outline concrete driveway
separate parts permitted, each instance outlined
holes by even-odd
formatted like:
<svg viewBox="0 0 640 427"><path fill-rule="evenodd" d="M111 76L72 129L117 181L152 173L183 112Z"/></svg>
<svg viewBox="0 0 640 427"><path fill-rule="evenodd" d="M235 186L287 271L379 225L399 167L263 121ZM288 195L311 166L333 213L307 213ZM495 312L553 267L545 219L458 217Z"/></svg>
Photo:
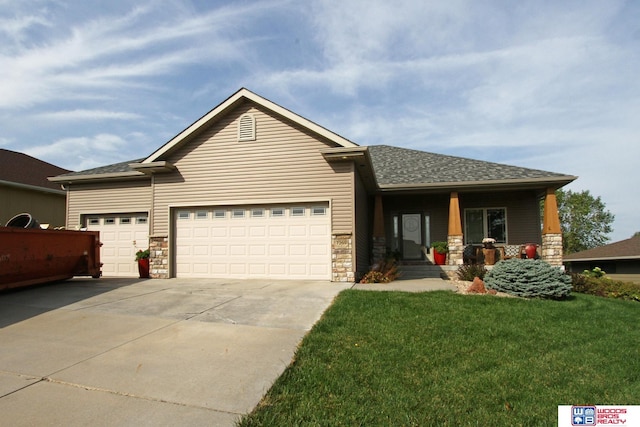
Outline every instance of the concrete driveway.
<svg viewBox="0 0 640 427"><path fill-rule="evenodd" d="M3 425L22 426L64 425L69 426L162 426L228 426L253 409L262 396L290 362L299 342L340 291L353 285L322 282L285 281L180 280L104 279L75 279L59 284L0 294L0 411Z"/></svg>

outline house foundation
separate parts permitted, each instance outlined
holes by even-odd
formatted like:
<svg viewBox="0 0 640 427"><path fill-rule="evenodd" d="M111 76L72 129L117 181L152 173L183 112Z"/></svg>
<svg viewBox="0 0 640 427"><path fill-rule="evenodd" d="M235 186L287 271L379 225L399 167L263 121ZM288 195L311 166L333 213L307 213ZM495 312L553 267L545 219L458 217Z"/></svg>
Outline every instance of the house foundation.
<svg viewBox="0 0 640 427"><path fill-rule="evenodd" d="M463 236L461 235L448 235L447 242L449 251L448 256L448 260L447 264L455 266L463 264L463 253L464 249Z"/></svg>
<svg viewBox="0 0 640 427"><path fill-rule="evenodd" d="M169 263L168 236L150 236L149 244L150 252L150 277L156 279L165 279L169 278L169 271L168 267Z"/></svg>

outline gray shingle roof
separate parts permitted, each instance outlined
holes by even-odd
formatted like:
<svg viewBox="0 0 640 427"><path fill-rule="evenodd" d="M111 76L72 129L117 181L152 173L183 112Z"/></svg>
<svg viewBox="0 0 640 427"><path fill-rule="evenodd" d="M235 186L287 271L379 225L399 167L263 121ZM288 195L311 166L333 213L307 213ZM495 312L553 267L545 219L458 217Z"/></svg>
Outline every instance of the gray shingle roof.
<svg viewBox="0 0 640 427"><path fill-rule="evenodd" d="M51 164L25 154L5 149L0 149L0 180L15 183L57 190L60 190L60 185L48 181L47 177L55 176L64 173L69 172L68 170Z"/></svg>
<svg viewBox="0 0 640 427"><path fill-rule="evenodd" d="M86 170L59 175L61 177L83 176L86 175L96 175L116 173L125 172L130 172L135 171L129 167L129 164L141 162L145 159L143 158L137 159L109 165L94 168Z"/></svg>
<svg viewBox="0 0 640 427"><path fill-rule="evenodd" d="M462 183L466 182L537 179L566 177L566 175L550 172L470 159L384 145L368 146L376 178L379 185L408 184Z"/></svg>
<svg viewBox="0 0 640 427"><path fill-rule="evenodd" d="M579 252L574 253L564 256L564 261L589 260L608 259L631 258L640 258L640 235L631 238L595 248Z"/></svg>

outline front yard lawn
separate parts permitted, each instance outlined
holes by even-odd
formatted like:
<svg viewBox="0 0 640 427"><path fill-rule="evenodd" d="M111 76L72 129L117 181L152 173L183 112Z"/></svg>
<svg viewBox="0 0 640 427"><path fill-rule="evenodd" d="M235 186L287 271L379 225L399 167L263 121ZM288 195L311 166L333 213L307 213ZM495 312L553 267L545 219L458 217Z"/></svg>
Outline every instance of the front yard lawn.
<svg viewBox="0 0 640 427"><path fill-rule="evenodd" d="M545 426L556 425L558 404L640 404L640 303L575 294L566 301L538 300L459 295L448 292L406 293L347 290L343 292L303 341L292 364L276 382L253 413L241 420L241 426L295 426L299 425L364 426Z"/></svg>

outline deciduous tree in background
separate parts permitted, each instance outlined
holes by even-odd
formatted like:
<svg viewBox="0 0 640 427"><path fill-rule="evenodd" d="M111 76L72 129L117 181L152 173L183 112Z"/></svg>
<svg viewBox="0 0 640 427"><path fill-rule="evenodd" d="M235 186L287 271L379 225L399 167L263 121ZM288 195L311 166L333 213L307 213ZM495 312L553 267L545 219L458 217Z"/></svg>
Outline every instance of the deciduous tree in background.
<svg viewBox="0 0 640 427"><path fill-rule="evenodd" d="M604 245L610 240L608 234L613 231L612 226L614 215L606 209L605 205L601 198L592 196L588 190L580 192L565 191L561 189L556 192L560 222L563 234L563 249L565 254L573 253Z"/></svg>

